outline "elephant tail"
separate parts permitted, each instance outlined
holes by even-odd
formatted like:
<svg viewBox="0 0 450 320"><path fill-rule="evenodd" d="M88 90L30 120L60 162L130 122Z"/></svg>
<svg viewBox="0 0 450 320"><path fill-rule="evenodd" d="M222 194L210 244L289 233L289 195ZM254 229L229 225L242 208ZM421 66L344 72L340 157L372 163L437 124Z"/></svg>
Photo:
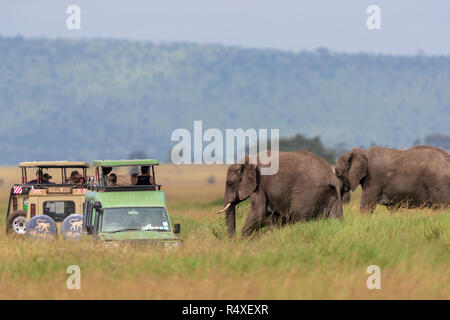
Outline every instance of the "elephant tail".
<svg viewBox="0 0 450 320"><path fill-rule="evenodd" d="M328 215L326 216L333 218L343 218L342 197L341 198L340 186L338 182L334 183L330 183L330 187L332 195L330 198L328 208L329 208Z"/></svg>

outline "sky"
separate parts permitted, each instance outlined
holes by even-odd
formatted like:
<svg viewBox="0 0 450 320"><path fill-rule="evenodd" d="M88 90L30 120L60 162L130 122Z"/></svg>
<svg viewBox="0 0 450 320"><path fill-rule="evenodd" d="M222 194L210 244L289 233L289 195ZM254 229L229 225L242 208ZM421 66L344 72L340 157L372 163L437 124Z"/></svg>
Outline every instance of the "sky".
<svg viewBox="0 0 450 320"><path fill-rule="evenodd" d="M343 1L329 0L302 1L296 0L93 0L0 0L0 36L13 36L57 38L113 38L155 41L210 43L244 47L277 49L294 51L309 50L325 47L333 51L353 53L358 52L410 55L421 53L429 55L450 55L450 0L347 0ZM68 30L65 23L69 16L66 12L68 5L78 5L81 10L81 30ZM369 5L376 5L380 8L381 30L369 30L365 24L370 15L366 11Z"/></svg>

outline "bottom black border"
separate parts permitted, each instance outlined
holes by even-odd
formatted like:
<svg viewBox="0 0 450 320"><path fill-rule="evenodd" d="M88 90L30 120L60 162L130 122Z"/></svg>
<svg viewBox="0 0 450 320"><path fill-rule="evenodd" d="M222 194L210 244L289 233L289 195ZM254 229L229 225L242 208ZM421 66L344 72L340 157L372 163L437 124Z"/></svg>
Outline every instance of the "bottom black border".
<svg viewBox="0 0 450 320"><path fill-rule="evenodd" d="M285 319L299 318L310 319L327 317L364 318L384 318L396 315L403 317L411 315L417 317L422 310L429 318L433 312L445 314L450 304L448 300L440 301L427 300L423 301L415 300L402 301L390 300L386 301L382 300L369 301L365 300L346 300L342 301L334 300L245 300L145 300L141 301L131 300L89 300L85 301L75 300L45 300L40 301L34 300L21 301L11 300L0 302L0 307L4 310L20 310L20 316L35 316L39 313L44 312L46 317L53 315L58 318L69 316L80 318L98 316L102 318L110 314L116 317L126 316L127 320L135 316L150 318L156 316L168 319ZM63 310L63 317L61 313L50 312L57 309Z"/></svg>

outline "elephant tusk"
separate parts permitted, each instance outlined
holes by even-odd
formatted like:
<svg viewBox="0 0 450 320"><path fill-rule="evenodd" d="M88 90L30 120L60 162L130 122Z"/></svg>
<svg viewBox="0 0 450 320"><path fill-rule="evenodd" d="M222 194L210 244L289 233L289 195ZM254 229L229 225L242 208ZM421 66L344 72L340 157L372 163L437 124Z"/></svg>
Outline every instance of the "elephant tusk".
<svg viewBox="0 0 450 320"><path fill-rule="evenodd" d="M224 212L231 206L231 202L229 202L223 209L216 213L219 214L220 214Z"/></svg>

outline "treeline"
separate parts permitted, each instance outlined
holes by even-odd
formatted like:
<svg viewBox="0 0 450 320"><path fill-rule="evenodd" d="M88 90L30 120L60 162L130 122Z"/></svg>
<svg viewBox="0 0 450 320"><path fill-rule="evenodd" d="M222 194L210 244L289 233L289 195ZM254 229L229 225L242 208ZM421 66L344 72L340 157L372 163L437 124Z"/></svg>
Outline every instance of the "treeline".
<svg viewBox="0 0 450 320"><path fill-rule="evenodd" d="M85 160L126 157L132 150L143 150L152 158L167 160L167 150L172 147L171 134L177 128L192 128L194 120L202 120L205 127L223 130L227 128L280 129L280 136L291 137L299 132L310 140L319 135L326 149L335 149L339 145L368 147L372 143L394 147L410 147L416 139L435 132L450 134L450 58L419 56L410 57L360 54L340 54L323 49L315 51L289 52L185 43L156 43L121 40L62 40L7 38L0 38L0 164L14 164L23 160ZM332 154L319 149L319 144L298 138L297 144L309 144L330 159ZM285 148L291 148L290 141Z"/></svg>
<svg viewBox="0 0 450 320"><path fill-rule="evenodd" d="M289 137L280 138L279 145L280 151L289 151L302 150L309 151L321 157L326 160L330 164L334 164L339 151L335 149L331 148L326 148L322 143L319 136L315 137L309 139L300 134L296 134L295 136L289 138Z"/></svg>
<svg viewBox="0 0 450 320"><path fill-rule="evenodd" d="M431 134L433 135L428 135L422 140L419 139L415 141L414 145L428 145L432 146L446 150L450 152L450 137L449 135L439 134Z"/></svg>

